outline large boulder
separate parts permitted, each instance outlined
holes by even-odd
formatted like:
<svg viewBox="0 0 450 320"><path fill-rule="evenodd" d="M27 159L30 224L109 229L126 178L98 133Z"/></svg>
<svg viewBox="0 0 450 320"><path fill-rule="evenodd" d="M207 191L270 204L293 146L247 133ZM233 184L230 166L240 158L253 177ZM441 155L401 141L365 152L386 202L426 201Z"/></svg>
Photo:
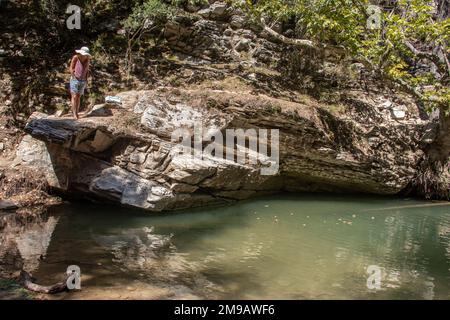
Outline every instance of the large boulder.
<svg viewBox="0 0 450 320"><path fill-rule="evenodd" d="M229 18L231 10L230 9L226 3L218 1L213 3L208 7L199 11L198 10L198 14L207 19L222 20L226 20Z"/></svg>
<svg viewBox="0 0 450 320"><path fill-rule="evenodd" d="M397 194L406 188L415 177L418 163L422 160L424 143L421 139L430 128L430 121L421 120L413 102L406 100L400 105L389 103L388 108L384 96L370 97L347 91L347 103L339 113L328 106L312 101L303 103L291 102L262 95L215 90L186 90L163 88L157 90L122 93L124 104L121 109L112 109L112 115L105 117L90 116L77 121L34 113L25 128L29 135L24 138L17 152L17 161L44 170L49 182L55 189L89 198L98 198L151 211L160 211L226 203L270 192L293 191L365 192L375 194ZM244 162L221 156L214 146L219 133L225 136L229 129L279 129L279 159L273 156L276 150L269 140L250 153ZM180 131L193 136L200 126L204 132L197 144L206 152L198 154L186 153L185 144L180 144ZM241 143L233 144L233 150L225 145L222 151L222 155L250 146L251 136L245 136ZM406 117L392 117L392 111L401 107ZM270 174L262 174L263 169L273 166L276 170ZM274 151L270 156L265 155L263 145Z"/></svg>

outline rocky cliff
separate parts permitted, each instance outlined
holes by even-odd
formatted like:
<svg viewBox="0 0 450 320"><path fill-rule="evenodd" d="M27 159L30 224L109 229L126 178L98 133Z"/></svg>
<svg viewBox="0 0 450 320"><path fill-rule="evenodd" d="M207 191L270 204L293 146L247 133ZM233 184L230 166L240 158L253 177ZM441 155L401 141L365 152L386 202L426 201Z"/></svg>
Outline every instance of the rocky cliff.
<svg viewBox="0 0 450 320"><path fill-rule="evenodd" d="M415 105L404 96L401 105L381 96L357 92L346 92L347 103L332 109L306 96L299 96L296 102L245 91L203 90L185 90L166 87L148 91L125 92L119 95L124 100L121 106L99 105L79 121L36 113L30 119L26 127L27 134L18 150L18 162L40 168L46 172L47 179L55 189L74 195L107 200L152 211L170 210L230 202L269 192L296 191L363 192L377 194L397 194L408 186L417 173L417 167L424 154L422 148L433 141L434 122L421 120ZM178 150L179 141L172 141L171 136L176 129L183 128L193 132L194 126L201 123L205 130L212 129L225 133L227 129L279 129L279 172L274 175L261 175L261 167L268 165L263 162L239 164L216 155L193 157ZM201 144L205 148L214 141L205 136Z"/></svg>
<svg viewBox="0 0 450 320"><path fill-rule="evenodd" d="M320 52L301 49L280 43L239 10L231 8L221 1L212 1L200 7L188 6L184 12L167 21L160 33L162 44L151 48L157 59L136 54L130 69L139 90L125 91L121 84L128 82L121 78L120 66L101 61L93 69L95 86L109 88L107 94L121 93L122 105L95 105L78 120L35 112L25 126L26 135L18 148L15 164L34 167L44 172L51 187L66 195L113 202L154 211L171 210L232 202L258 195L283 191L334 192L358 192L389 195L404 193L415 193L421 196L448 197L448 141L440 143L449 127L440 125L439 113L428 115L420 104L409 95L379 79L362 65L344 54L325 49ZM270 156L259 150L255 156L259 160L241 163L212 154L200 158L180 153L179 143L171 139L174 132L181 129L193 132L198 123L207 131L220 132L224 137L228 129L279 129L279 139L279 151L278 172L274 175L261 175L261 169L274 164ZM444 155L437 167L430 171L430 153L439 149L439 156ZM293 33L292 26L274 24L273 29L287 37ZM202 148L210 151L213 140L206 136L201 141ZM248 137L235 149L239 150L250 144ZM116 35L124 33L116 26L109 30ZM48 99L48 110L57 102ZM58 103L64 100L62 93Z"/></svg>

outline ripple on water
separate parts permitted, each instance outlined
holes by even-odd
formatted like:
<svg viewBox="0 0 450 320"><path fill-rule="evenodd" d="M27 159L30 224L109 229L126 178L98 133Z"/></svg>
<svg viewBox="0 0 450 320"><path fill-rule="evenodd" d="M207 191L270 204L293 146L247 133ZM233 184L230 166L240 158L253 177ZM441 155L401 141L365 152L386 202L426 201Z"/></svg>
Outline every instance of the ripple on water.
<svg viewBox="0 0 450 320"><path fill-rule="evenodd" d="M367 197L339 197L301 195L297 198L290 196L244 202L230 207L153 216L115 208L101 208L93 206L76 206L62 207L55 217L59 220L52 229L47 227L48 239L47 249L45 239L38 239L30 232L21 234L24 243L40 242L47 260L35 262L37 275L50 280L69 263L80 263L85 275L85 291L95 296L128 288L122 298L234 298L259 299L274 298L297 299L315 299L336 298L340 299L405 298L434 299L447 298L450 294L450 207L416 207L425 203L409 200ZM378 266L382 269L382 288L378 292L367 289L367 268L370 264ZM151 290L160 294L151 297Z"/></svg>

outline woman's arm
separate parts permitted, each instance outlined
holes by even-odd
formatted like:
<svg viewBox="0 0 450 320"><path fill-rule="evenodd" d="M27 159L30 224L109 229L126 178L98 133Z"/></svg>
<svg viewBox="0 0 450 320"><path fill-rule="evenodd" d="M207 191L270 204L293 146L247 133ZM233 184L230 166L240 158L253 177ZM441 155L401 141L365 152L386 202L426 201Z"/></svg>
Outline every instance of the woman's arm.
<svg viewBox="0 0 450 320"><path fill-rule="evenodd" d="M86 79L89 77L90 73L91 69L90 71L90 60L88 60L87 64Z"/></svg>
<svg viewBox="0 0 450 320"><path fill-rule="evenodd" d="M91 72L89 71L91 71L90 68L90 60L88 60L87 63L86 69L87 67L86 74L86 85L89 86L89 77Z"/></svg>
<svg viewBox="0 0 450 320"><path fill-rule="evenodd" d="M71 76L74 76L75 68L77 60L77 56L75 54L72 58L70 65L69 71L70 71Z"/></svg>

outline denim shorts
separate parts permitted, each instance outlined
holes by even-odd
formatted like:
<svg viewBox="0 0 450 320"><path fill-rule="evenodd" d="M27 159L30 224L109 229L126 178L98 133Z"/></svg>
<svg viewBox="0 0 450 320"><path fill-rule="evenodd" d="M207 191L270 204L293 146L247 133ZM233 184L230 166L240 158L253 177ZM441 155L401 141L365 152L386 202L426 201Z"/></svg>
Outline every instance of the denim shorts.
<svg viewBox="0 0 450 320"><path fill-rule="evenodd" d="M84 80L78 80L74 78L71 78L70 83L70 91L73 93L83 95L86 87L87 82Z"/></svg>

